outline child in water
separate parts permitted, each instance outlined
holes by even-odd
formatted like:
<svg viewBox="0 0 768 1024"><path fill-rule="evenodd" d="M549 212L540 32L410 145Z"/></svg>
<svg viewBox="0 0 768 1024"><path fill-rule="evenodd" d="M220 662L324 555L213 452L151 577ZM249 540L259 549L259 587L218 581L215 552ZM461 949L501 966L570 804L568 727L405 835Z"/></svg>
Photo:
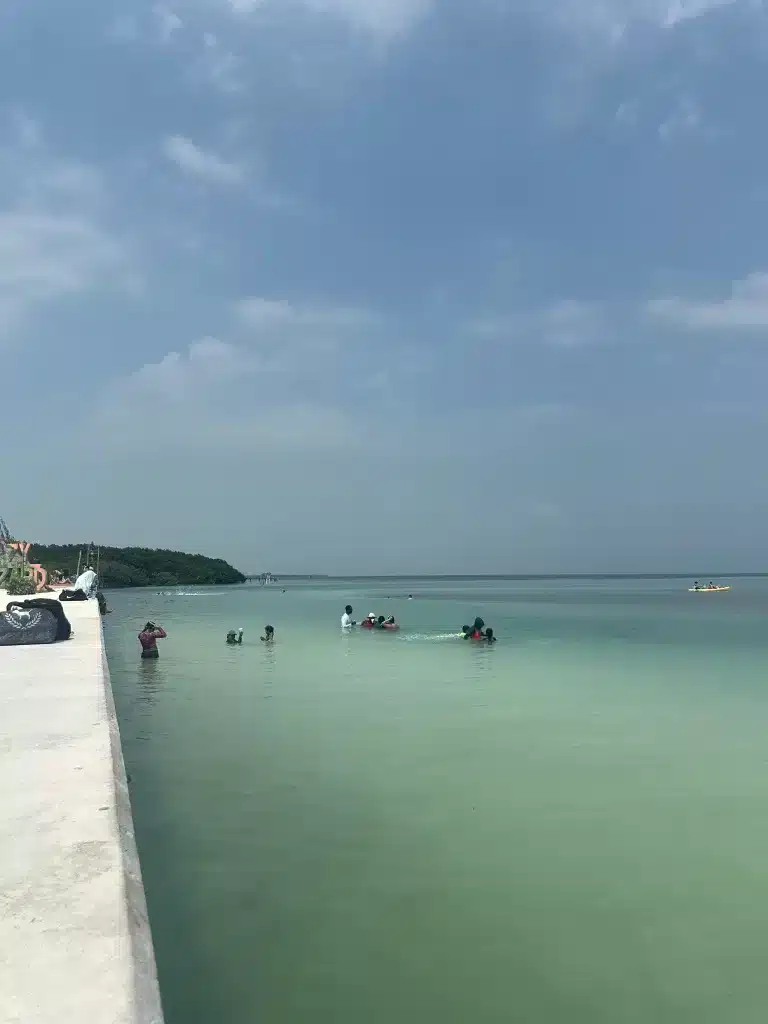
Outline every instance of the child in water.
<svg viewBox="0 0 768 1024"><path fill-rule="evenodd" d="M273 641L275 632L273 625L265 625L265 635L260 638L262 642L268 643Z"/></svg>
<svg viewBox="0 0 768 1024"><path fill-rule="evenodd" d="M484 619L477 617L472 626L464 625L462 628L462 638L477 641L486 641L492 644L497 642L493 629L489 627L485 629Z"/></svg>
<svg viewBox="0 0 768 1024"><path fill-rule="evenodd" d="M244 630L241 626L237 632L231 630L227 633L226 640L227 644L237 645L242 644Z"/></svg>

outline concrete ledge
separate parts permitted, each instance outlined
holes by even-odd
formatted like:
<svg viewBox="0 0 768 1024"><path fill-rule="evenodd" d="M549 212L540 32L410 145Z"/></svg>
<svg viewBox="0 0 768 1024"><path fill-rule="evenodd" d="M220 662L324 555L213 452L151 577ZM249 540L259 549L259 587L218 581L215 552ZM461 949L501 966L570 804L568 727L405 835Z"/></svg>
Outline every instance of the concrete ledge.
<svg viewBox="0 0 768 1024"><path fill-rule="evenodd" d="M8 1024L162 1024L162 1012L150 929L134 836L131 809L98 608L95 601L64 605L74 633L70 642L44 646L0 647L0 1019ZM9 599L0 590L0 609Z"/></svg>

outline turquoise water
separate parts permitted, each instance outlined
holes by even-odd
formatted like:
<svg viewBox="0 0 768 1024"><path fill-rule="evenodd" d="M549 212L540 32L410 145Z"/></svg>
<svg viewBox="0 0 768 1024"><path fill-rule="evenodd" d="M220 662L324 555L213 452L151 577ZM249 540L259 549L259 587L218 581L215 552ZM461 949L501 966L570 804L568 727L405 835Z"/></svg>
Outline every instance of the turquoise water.
<svg viewBox="0 0 768 1024"><path fill-rule="evenodd" d="M163 595L142 591L110 593L107 641L168 1024L408 1024L524 1024L725 1024L762 1024L768 1004L765 940L768 933L767 580L738 580L730 594L687 594L688 581L413 581L198 590ZM400 635L341 633L338 620L348 600L360 618L370 611L396 615L404 627ZM169 630L158 662L139 662L136 632L149 616ZM449 637L479 613L501 640L491 649ZM225 632L244 626L243 647L226 647ZM273 648L258 642L266 621L278 630Z"/></svg>

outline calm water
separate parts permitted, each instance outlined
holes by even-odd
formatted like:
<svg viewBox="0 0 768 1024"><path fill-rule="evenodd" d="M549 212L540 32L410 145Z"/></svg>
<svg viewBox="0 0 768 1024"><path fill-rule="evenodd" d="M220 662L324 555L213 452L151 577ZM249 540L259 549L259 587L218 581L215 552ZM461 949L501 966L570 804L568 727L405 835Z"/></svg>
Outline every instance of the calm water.
<svg viewBox="0 0 768 1024"><path fill-rule="evenodd" d="M141 591L111 593L107 640L168 1024L510 1024L685 1024L764 1024L768 999L765 947L768 936L767 581L744 581L727 594L688 595L686 581L361 583L199 590L164 595ZM400 635L341 634L338 618L349 600L360 618L370 611L395 614L405 627ZM158 663L139 662L135 633L149 616L169 630ZM447 637L479 613L501 640L492 650ZM275 624L278 641L269 649L258 640L264 623ZM242 648L225 646L226 630L245 628Z"/></svg>

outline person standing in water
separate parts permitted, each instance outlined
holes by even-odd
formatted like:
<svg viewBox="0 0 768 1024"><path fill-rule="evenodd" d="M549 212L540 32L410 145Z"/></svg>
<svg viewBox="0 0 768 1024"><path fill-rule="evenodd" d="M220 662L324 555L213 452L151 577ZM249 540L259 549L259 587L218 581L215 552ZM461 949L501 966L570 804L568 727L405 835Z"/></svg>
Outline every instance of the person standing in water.
<svg viewBox="0 0 768 1024"><path fill-rule="evenodd" d="M244 630L241 626L238 631L231 630L227 633L226 640L226 644L238 645L242 644Z"/></svg>
<svg viewBox="0 0 768 1024"><path fill-rule="evenodd" d="M357 624L352 618L353 610L352 605L347 605L344 613L341 618L341 629L350 629Z"/></svg>
<svg viewBox="0 0 768 1024"><path fill-rule="evenodd" d="M155 659L159 657L159 653L156 641L167 637L167 634L163 628L154 624L149 620L142 631L138 634L138 638L141 645L141 659Z"/></svg>
<svg viewBox="0 0 768 1024"><path fill-rule="evenodd" d="M260 638L262 642L269 643L273 641L275 632L273 625L265 625L265 635Z"/></svg>

